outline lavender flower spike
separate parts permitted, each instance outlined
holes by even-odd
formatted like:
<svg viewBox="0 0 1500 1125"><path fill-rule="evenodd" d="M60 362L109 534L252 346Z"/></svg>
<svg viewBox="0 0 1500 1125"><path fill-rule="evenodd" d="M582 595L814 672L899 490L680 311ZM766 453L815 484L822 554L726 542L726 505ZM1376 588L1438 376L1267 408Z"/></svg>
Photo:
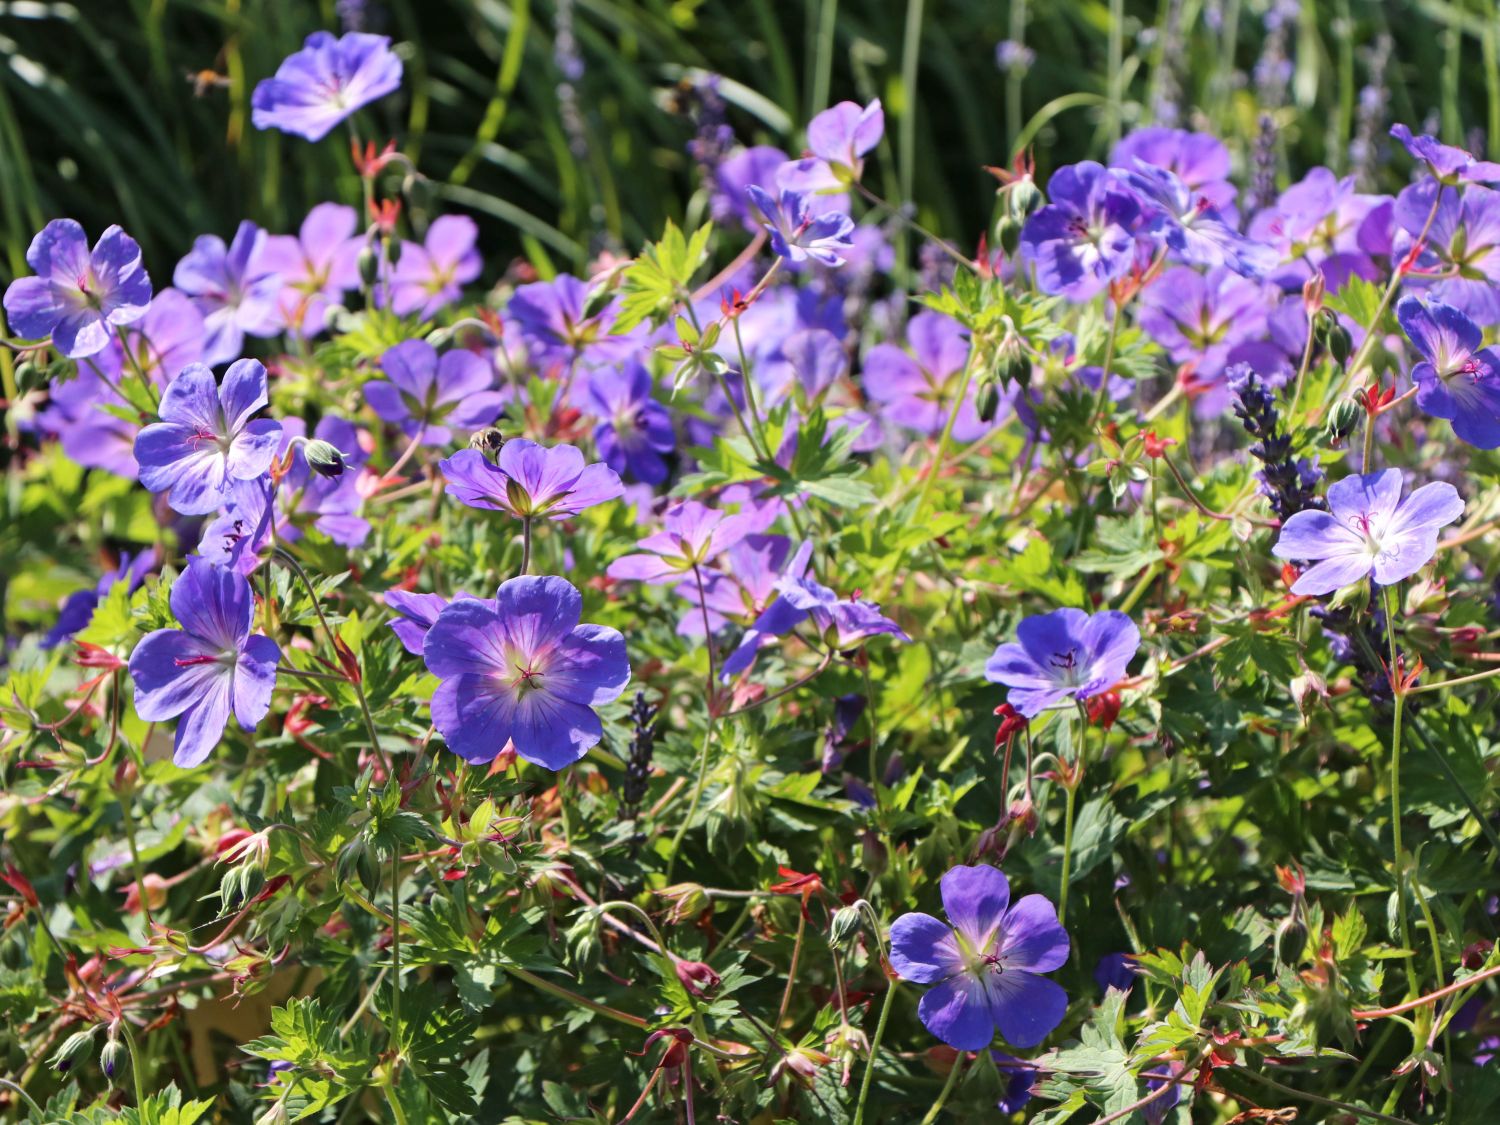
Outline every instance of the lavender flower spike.
<svg viewBox="0 0 1500 1125"><path fill-rule="evenodd" d="M214 511L230 498L232 482L255 480L267 472L279 449L282 427L272 419L251 420L251 415L268 404L266 369L259 361L246 359L233 363L219 387L210 368L201 364L190 365L166 388L159 410L161 421L147 426L137 435L134 448L141 482L152 492L168 492L171 508L185 515L203 515Z"/></svg>
<svg viewBox="0 0 1500 1125"><path fill-rule="evenodd" d="M1302 511L1287 520L1271 553L1280 559L1316 561L1292 584L1294 595L1326 595L1369 576L1382 585L1390 585L1414 574L1435 555L1438 530L1460 518L1465 504L1452 485L1437 481L1418 488L1402 502L1403 472L1398 469L1388 469L1378 473L1346 477L1328 489L1329 512Z"/></svg>
<svg viewBox="0 0 1500 1125"><path fill-rule="evenodd" d="M232 713L244 730L252 730L269 710L281 651L271 638L251 632L255 602L248 580L236 572L195 557L169 592L171 609L182 628L156 630L141 640L132 653L128 665L135 687L135 707L139 716L150 723L179 718L175 739L174 763L186 769L202 763L217 745Z"/></svg>
<svg viewBox="0 0 1500 1125"><path fill-rule="evenodd" d="M490 762L509 742L523 759L557 771L580 759L602 736L602 723L593 708L618 698L631 678L624 638L615 628L579 624L583 597L565 578L517 577L502 584L494 600L456 599L439 613L426 635L423 651L428 669L442 681L432 700L433 723L455 753L472 763Z"/></svg>
<svg viewBox="0 0 1500 1125"><path fill-rule="evenodd" d="M985 667L985 679L1011 687L1007 701L1028 719L1071 700L1085 700L1108 690L1121 678L1140 645L1139 629L1127 615L1113 610L1090 616L1077 609L1065 608L1040 616L1026 618L1016 627L1018 642L999 645Z"/></svg>
<svg viewBox="0 0 1500 1125"><path fill-rule="evenodd" d="M83 227L72 219L51 220L34 238L25 257L37 276L16 279L7 289L2 303L12 332L28 340L50 337L57 350L71 359L96 355L110 345L114 329L142 318L152 297L151 280L141 264L140 246L117 225L107 228L90 251Z"/></svg>
<svg viewBox="0 0 1500 1125"><path fill-rule="evenodd" d="M1021 1048L1037 1046L1060 1023L1068 1005L1064 989L1041 975L1064 966L1071 944L1051 902L1044 895L1030 895L1011 905L1009 883L999 869L986 865L952 867L941 879L941 895L950 925L925 913L907 913L891 925L891 965L903 980L932 986L919 1003L918 1015L931 1034L958 1050L980 1050L990 1046L997 1029L1011 1046Z"/></svg>
<svg viewBox="0 0 1500 1125"><path fill-rule="evenodd" d="M350 32L336 39L331 33L320 31L308 36L302 49L284 59L274 77L260 81L252 94L252 122L257 129L273 128L317 142L359 108L398 89L402 78L403 64L391 49L388 37Z"/></svg>

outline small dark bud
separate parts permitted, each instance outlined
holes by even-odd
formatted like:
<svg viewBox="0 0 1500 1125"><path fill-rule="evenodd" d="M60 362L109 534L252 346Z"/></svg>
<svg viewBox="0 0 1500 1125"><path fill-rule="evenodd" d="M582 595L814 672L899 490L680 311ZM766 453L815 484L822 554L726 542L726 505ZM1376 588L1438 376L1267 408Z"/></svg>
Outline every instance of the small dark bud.
<svg viewBox="0 0 1500 1125"><path fill-rule="evenodd" d="M1300 961L1308 941L1308 928L1300 916L1300 911L1295 911L1277 929L1275 937L1275 954L1278 964L1290 967L1296 966Z"/></svg>
<svg viewBox="0 0 1500 1125"><path fill-rule="evenodd" d="M1338 319L1336 314L1330 309L1322 307L1314 318L1313 323L1314 340L1318 343L1327 346L1328 336L1331 329L1338 326Z"/></svg>
<svg viewBox="0 0 1500 1125"><path fill-rule="evenodd" d="M994 380L986 379L980 386L977 393L976 404L978 417L983 422L988 423L993 421L999 406L999 390Z"/></svg>
<svg viewBox="0 0 1500 1125"><path fill-rule="evenodd" d="M1019 221L1023 221L1043 205L1044 199L1041 191L1031 179L1024 179L1017 181L1007 194L1010 214Z"/></svg>
<svg viewBox="0 0 1500 1125"><path fill-rule="evenodd" d="M1341 366L1348 363L1353 347L1350 331L1341 324L1336 324L1327 332L1327 343L1328 351Z"/></svg>
<svg viewBox="0 0 1500 1125"><path fill-rule="evenodd" d="M1013 256L1018 248L1022 227L1021 223L1011 214L1005 214L996 225L996 241L1007 257Z"/></svg>
<svg viewBox="0 0 1500 1125"><path fill-rule="evenodd" d="M44 373L32 360L23 360L16 365L14 371L16 384L19 390L23 394L39 388L44 381Z"/></svg>
<svg viewBox="0 0 1500 1125"><path fill-rule="evenodd" d="M374 248L367 244L360 251L357 257L357 267L359 276L363 285L369 288L375 284L379 275L379 258Z"/></svg>
<svg viewBox="0 0 1500 1125"><path fill-rule="evenodd" d="M330 443L321 439L313 439L306 443L304 451L309 467L322 476L330 479L339 477L345 470L347 464L343 453Z"/></svg>
<svg viewBox="0 0 1500 1125"><path fill-rule="evenodd" d="M402 255L404 243L400 239L388 237L385 243L386 251L386 256L390 264L394 266L399 263Z"/></svg>
<svg viewBox="0 0 1500 1125"><path fill-rule="evenodd" d="M469 440L469 447L480 451L492 458L498 454L504 445L505 437L499 428L491 426L483 429L472 434Z"/></svg>

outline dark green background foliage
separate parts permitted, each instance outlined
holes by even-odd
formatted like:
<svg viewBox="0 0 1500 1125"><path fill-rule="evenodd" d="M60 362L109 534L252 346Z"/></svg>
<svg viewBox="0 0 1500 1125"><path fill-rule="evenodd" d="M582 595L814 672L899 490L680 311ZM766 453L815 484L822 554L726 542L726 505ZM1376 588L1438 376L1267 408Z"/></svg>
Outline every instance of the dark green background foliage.
<svg viewBox="0 0 1500 1125"><path fill-rule="evenodd" d="M1218 130L1247 166L1261 110L1252 71L1265 45L1264 4L1234 0L1161 0L1160 4L1074 1L1019 6L985 0L934 0L924 6L877 0L737 0L731 3L581 1L572 7L572 24L585 69L576 86L586 144L571 146L558 96L557 5L553 0L367 0L369 25L411 45L404 91L363 116L366 129L406 137L426 173L441 183L462 169L448 203L481 216L492 270L528 241L565 269L599 248L629 249L658 234L666 216L681 220L697 179L684 147L692 125L674 110L673 85L693 70L721 73L739 138L786 146L813 110L837 98L883 96L891 116L883 194L914 197L930 225L971 242L990 215L992 182L979 166L1005 163L1019 127L1036 121L1041 168L1105 152L1115 129L1149 117L1160 96L1179 88L1186 120ZM142 243L153 273L163 277L198 232L229 234L242 216L273 230L289 230L311 204L333 197L357 203L359 185L339 144L314 145L249 127L249 91L314 29L340 26L334 0L81 0L72 3L0 3L0 278L15 273L30 237L48 218L69 214L93 231L118 221ZM1496 66L1494 3L1304 3L1286 38L1295 69L1275 111L1283 160L1298 170L1321 162L1343 172L1377 37L1394 31L1394 58L1385 71L1390 119L1419 123L1433 113L1450 139L1483 129L1500 141L1500 75ZM1037 58L1013 99L1014 86L995 64L994 45L1019 31ZM905 83L912 7L922 15L914 116ZM208 69L228 78L194 98L190 76ZM1098 105L1113 87L1123 92L1121 122ZM1114 7L1124 13L1113 66L1109 28Z"/></svg>

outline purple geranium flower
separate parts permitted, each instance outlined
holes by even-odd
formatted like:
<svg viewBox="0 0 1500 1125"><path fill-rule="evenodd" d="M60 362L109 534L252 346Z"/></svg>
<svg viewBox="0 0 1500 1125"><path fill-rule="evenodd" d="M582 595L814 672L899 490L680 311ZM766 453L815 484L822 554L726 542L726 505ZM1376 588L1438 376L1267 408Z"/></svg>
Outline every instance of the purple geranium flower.
<svg viewBox="0 0 1500 1125"><path fill-rule="evenodd" d="M1137 979L1133 954L1123 952L1111 952L1100 957L1093 972L1094 980L1101 990L1107 992L1111 987L1126 992L1132 989Z"/></svg>
<svg viewBox="0 0 1500 1125"><path fill-rule="evenodd" d="M905 643L912 639L894 622L884 616L876 604L858 599L841 600L835 592L801 573L806 564L807 553L798 553L794 571L779 579L775 586L781 595L758 616L734 652L723 662L722 677L727 680L752 666L758 651L808 621L831 650L842 652L858 647L874 636L889 635Z"/></svg>
<svg viewBox="0 0 1500 1125"><path fill-rule="evenodd" d="M550 576L513 578L501 585L494 601L458 598L440 612L428 631L423 648L427 668L442 681L431 702L433 722L452 750L470 763L490 762L509 742L524 760L558 771L579 759L602 738L602 725L593 708L619 698L631 676L624 638L617 630L597 625L579 625L583 596L565 579Z"/></svg>
<svg viewBox="0 0 1500 1125"><path fill-rule="evenodd" d="M1028 258L1036 264L1038 285L1046 292L1082 302L1096 295L1107 283L1127 273L1137 257L1134 233L1140 214L1140 204L1123 185L1100 164L1087 161L1057 169L1047 185L1051 202L1037 210L1027 221L1020 236Z"/></svg>
<svg viewBox="0 0 1500 1125"><path fill-rule="evenodd" d="M417 311L422 319L429 319L461 295L463 285L478 278L483 262L477 249L478 229L474 221L466 216L449 215L436 218L429 227L423 244L405 242L391 281L389 297L392 310L401 316Z"/></svg>
<svg viewBox="0 0 1500 1125"><path fill-rule="evenodd" d="M1009 883L999 869L986 865L952 867L941 879L942 901L951 925L924 913L907 913L891 925L891 965L901 979L934 986L923 995L917 1012L929 1032L958 1050L981 1050L991 1045L997 1029L1012 1047L1030 1047L1039 1044L1060 1023L1068 1005L1062 987L1040 975L1065 965L1071 944L1051 902L1041 894L1030 895L1011 905Z"/></svg>
<svg viewBox="0 0 1500 1125"><path fill-rule="evenodd" d="M1397 230L1392 242L1392 257L1404 258L1424 231L1414 271L1409 275L1413 282L1432 275L1438 279L1426 290L1431 296L1457 308L1477 320L1488 324L1500 318L1500 298L1495 287L1500 283L1500 191L1472 185L1461 191L1443 186L1429 177L1404 189L1394 202L1393 217Z"/></svg>
<svg viewBox="0 0 1500 1125"><path fill-rule="evenodd" d="M172 509L189 516L213 512L228 498L233 480L252 481L268 471L280 445L281 427L272 419L251 420L251 415L269 403L265 367L257 360L240 360L230 366L222 386L217 386L211 369L201 364L190 365L166 390L159 409L161 421L143 428L134 444L141 482L152 492L168 492Z"/></svg>
<svg viewBox="0 0 1500 1125"><path fill-rule="evenodd" d="M955 319L936 311L924 311L910 318L906 332L910 352L893 343L878 343L865 357L862 375L864 388L871 400L883 404L886 418L921 434L937 434L942 430L956 394L959 375L968 361L970 346L968 331ZM955 423L953 437L960 442L973 441L989 428L980 420L974 402L975 392L973 385Z"/></svg>
<svg viewBox="0 0 1500 1125"><path fill-rule="evenodd" d="M1461 439L1482 449L1500 448L1500 356L1491 348L1481 348L1483 331L1459 310L1441 302L1422 303L1417 297L1405 297L1397 306L1397 320L1425 359L1411 370L1419 405L1431 415L1450 420L1455 434Z"/></svg>
<svg viewBox="0 0 1500 1125"><path fill-rule="evenodd" d="M1110 610L1091 616L1078 609L1066 608L1022 620L1016 629L1017 641L999 645L985 666L987 680L1009 686L1008 702L1027 718L1072 700L1084 700L1108 691L1122 677L1140 645L1140 630L1126 614Z"/></svg>
<svg viewBox="0 0 1500 1125"><path fill-rule="evenodd" d="M269 711L281 649L269 637L251 633L255 598L244 576L201 559L191 559L170 592L170 606L182 628L156 630L142 639L131 654L128 667L135 684L135 707L140 718L152 723L180 717L176 732L174 762L185 769L200 764L219 742L232 713L243 729L250 731Z"/></svg>
<svg viewBox="0 0 1500 1125"><path fill-rule="evenodd" d="M711 209L715 222L722 224L737 220L750 232L757 230L759 225L747 200L746 189L750 184L762 184L774 182L778 170L788 162L786 153L771 146L753 146L740 149L720 163L715 172Z"/></svg>
<svg viewBox="0 0 1500 1125"><path fill-rule="evenodd" d="M1237 273L1258 279L1274 269L1280 259L1278 252L1266 244L1247 238L1228 224L1206 196L1195 193L1171 172L1138 160L1133 170L1116 172L1142 201L1147 221L1146 232L1161 241L1176 260L1199 266L1225 266Z"/></svg>
<svg viewBox="0 0 1500 1125"><path fill-rule="evenodd" d="M277 312L281 325L307 338L323 331L328 308L342 303L345 293L359 287L358 255L366 242L355 234L359 218L354 208L326 202L312 208L304 220L297 235L267 236L259 261L260 267L279 276L282 288L277 299Z"/></svg>
<svg viewBox="0 0 1500 1125"><path fill-rule="evenodd" d="M1230 155L1225 145L1211 134L1161 126L1134 129L1116 144L1110 155L1110 166L1128 169L1134 168L1136 160L1172 171L1191 191L1207 198L1222 213L1228 214L1234 206L1237 192L1229 178L1231 169Z"/></svg>
<svg viewBox="0 0 1500 1125"><path fill-rule="evenodd" d="M631 361L621 370L602 368L592 371L583 388L583 406L601 418L593 433L595 443L606 464L617 473L630 472L637 480L658 485L667 479L668 469L664 456L674 449L676 441L670 413L652 397L652 376L639 361Z"/></svg>
<svg viewBox="0 0 1500 1125"><path fill-rule="evenodd" d="M426 635L439 615L453 601L471 599L471 595L460 590L451 600L437 593L421 593L392 589L384 594L385 604L397 613L398 617L388 623L406 650L415 655L423 655Z"/></svg>
<svg viewBox="0 0 1500 1125"><path fill-rule="evenodd" d="M877 97L865 108L852 101L844 101L816 115L808 125L807 142L812 155L827 163L838 180L857 181L861 175L864 155L876 147L884 134L884 117L881 102Z"/></svg>
<svg viewBox="0 0 1500 1125"><path fill-rule="evenodd" d="M544 447L523 438L507 441L499 453L498 464L491 464L478 449L465 449L438 464L448 483L448 491L467 506L508 512L520 518L543 518L559 520L575 515L584 509L621 496L624 490L620 477L603 463L586 464L583 453L571 445Z"/></svg>
<svg viewBox="0 0 1500 1125"><path fill-rule="evenodd" d="M125 582L127 593L132 593L140 587L151 568L155 565L157 553L155 549L148 549L133 557L128 553L121 556L118 565L101 576L95 587L75 592L68 596L60 610L57 621L40 642L43 649L50 649L69 639L88 625L95 610L118 582Z"/></svg>
<svg viewBox="0 0 1500 1125"><path fill-rule="evenodd" d="M1040 1074L1037 1067L1026 1060L992 1049L990 1055L1001 1076L1003 1093L996 1107L1006 1115L1018 1113L1032 1098L1032 1088Z"/></svg>
<svg viewBox="0 0 1500 1125"><path fill-rule="evenodd" d="M241 222L229 247L217 235L201 235L174 269L174 285L191 297L204 317L206 363L215 364L233 360L241 354L245 334L270 337L280 331L281 319L278 302L283 280L264 261L265 232L250 221Z"/></svg>
<svg viewBox="0 0 1500 1125"><path fill-rule="evenodd" d="M664 517L664 530L644 538L636 545L643 552L624 556L611 563L606 572L610 578L659 584L676 581L704 565L755 530L753 515L729 515L721 510L711 509L695 501L686 501L668 510Z"/></svg>
<svg viewBox="0 0 1500 1125"><path fill-rule="evenodd" d="M37 276L18 278L6 289L3 304L12 332L25 339L49 338L64 356L80 358L96 355L111 342L113 329L133 322L144 316L152 294L150 278L142 266L139 246L118 225L107 228L90 251L83 226L70 218L50 221L32 240L25 258Z"/></svg>
<svg viewBox="0 0 1500 1125"><path fill-rule="evenodd" d="M1291 586L1294 595L1325 595L1370 575L1380 585L1390 585L1414 574L1435 555L1438 529L1460 518L1465 504L1451 484L1435 481L1417 489L1402 501L1403 472L1398 469L1388 469L1378 473L1347 477L1328 488L1329 512L1302 510L1286 520L1272 554L1284 560L1317 561Z"/></svg>
<svg viewBox="0 0 1500 1125"><path fill-rule="evenodd" d="M489 360L468 350L454 348L440 357L432 345L422 340L407 340L384 352L380 365L390 379L365 384L366 401L383 420L399 425L407 435L425 445L442 445L451 442L454 428L468 432L491 424L503 408L508 392L493 389L493 371Z"/></svg>
<svg viewBox="0 0 1500 1125"><path fill-rule="evenodd" d="M316 142L361 107L399 88L404 70L387 37L350 32L338 38L322 30L307 37L303 48L284 59L274 77L260 81L252 94L252 122L257 129L275 128Z"/></svg>
<svg viewBox="0 0 1500 1125"><path fill-rule="evenodd" d="M1220 266L1203 273L1188 267L1175 267L1164 272L1141 296L1140 326L1179 363L1194 361L1196 377L1207 380L1223 370L1235 345L1264 336L1270 311L1263 288L1257 283Z"/></svg>
<svg viewBox="0 0 1500 1125"><path fill-rule="evenodd" d="M1434 175L1448 185L1467 182L1500 183L1500 163L1479 160L1465 150L1444 144L1431 135L1413 135L1408 126L1397 123L1390 128L1390 135L1399 141L1414 158L1427 164Z"/></svg>
<svg viewBox="0 0 1500 1125"><path fill-rule="evenodd" d="M640 347L640 338L632 333L616 335L611 332L615 302L593 316L584 316L590 287L572 275L562 275L549 282L536 282L518 287L506 308L507 314L514 319L532 361L540 367L566 367L581 361L600 363L625 360Z"/></svg>
<svg viewBox="0 0 1500 1125"><path fill-rule="evenodd" d="M806 196L798 192L782 189L779 202L758 185L749 185L745 190L752 202L766 219L765 229L769 234L772 248L781 257L794 264L812 260L829 267L840 266L843 261L842 253L852 250L853 220L846 214L837 211L814 215Z"/></svg>

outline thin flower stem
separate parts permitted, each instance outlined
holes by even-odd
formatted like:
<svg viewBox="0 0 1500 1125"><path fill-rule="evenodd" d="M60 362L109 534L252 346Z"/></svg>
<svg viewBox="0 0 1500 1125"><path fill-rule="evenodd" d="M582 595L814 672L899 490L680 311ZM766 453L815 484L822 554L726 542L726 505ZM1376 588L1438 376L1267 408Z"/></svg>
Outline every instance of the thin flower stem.
<svg viewBox="0 0 1500 1125"><path fill-rule="evenodd" d="M1310 369L1315 340L1313 330L1313 319L1310 314L1307 318L1307 336L1295 382L1295 387L1288 417L1294 425L1305 387L1306 379Z"/></svg>
<svg viewBox="0 0 1500 1125"><path fill-rule="evenodd" d="M148 937L154 926L148 891L145 882L145 874L136 839L136 828L131 806L133 801L133 785L123 786L119 799L140 903L147 926Z"/></svg>
<svg viewBox="0 0 1500 1125"><path fill-rule="evenodd" d="M1171 388L1146 412L1142 419L1143 423L1150 423L1178 402L1186 392L1182 383L1176 381Z"/></svg>
<svg viewBox="0 0 1500 1125"><path fill-rule="evenodd" d="M830 652L825 654L822 660L817 667L792 683L766 696L726 712L723 717L730 717L742 714L764 706L791 693L815 679L829 666L833 654Z"/></svg>
<svg viewBox="0 0 1500 1125"><path fill-rule="evenodd" d="M708 681L706 687L706 702L708 714L708 723L699 758L696 779L687 810L673 838L666 870L666 880L670 882L678 853L687 831L698 812L707 779L710 751L716 732L719 715L716 702L717 684L717 667L713 644L713 634L706 604L701 568L695 563L693 569L705 633L705 642L708 654Z"/></svg>
<svg viewBox="0 0 1500 1125"><path fill-rule="evenodd" d="M937 1120L950 1096L959 1083L960 1073L965 1069L964 1062L964 1056L961 1052L955 1058L946 1080L937 1098L921 1120L921 1125L930 1125Z"/></svg>
<svg viewBox="0 0 1500 1125"><path fill-rule="evenodd" d="M336 661L339 656L336 637L324 614L314 586L306 572L297 560L283 548L278 547L273 556L294 572L301 581L308 593L319 621ZM371 749L382 759L388 777L392 777L389 760L380 744L377 729L365 695L360 677L345 677L345 682L350 683L355 692L371 743Z"/></svg>
<svg viewBox="0 0 1500 1125"><path fill-rule="evenodd" d="M514 977L567 1002L623 1024L644 1030L648 1027L648 1021L644 1019L592 1000L518 966L502 964L502 968Z"/></svg>
<svg viewBox="0 0 1500 1125"><path fill-rule="evenodd" d="M1500 975L1500 966L1493 966L1452 983L1433 992L1388 1008L1351 1011L1352 1017L1359 1020L1373 1020L1394 1016L1432 1004L1445 997L1464 990L1485 980Z"/></svg>
<svg viewBox="0 0 1500 1125"><path fill-rule="evenodd" d="M309 671L297 668L289 664L279 663L276 669L277 673L290 675L313 681L319 681L340 683L347 682L345 677L331 674Z"/></svg>
<svg viewBox="0 0 1500 1125"><path fill-rule="evenodd" d="M1395 881L1396 910L1403 950L1412 950L1412 945L1405 901L1404 863L1401 818L1400 760L1405 689L1399 680L1396 634L1396 605L1393 586L1384 586L1383 590L1389 657L1387 679L1393 691L1394 704L1392 723L1390 773L1390 801L1393 841L1393 857ZM1404 957L1403 962L1409 990L1414 994L1420 991L1411 957Z"/></svg>
<svg viewBox="0 0 1500 1125"><path fill-rule="evenodd" d="M1234 1072L1266 1085L1287 1096L1338 1109L1344 1112L1395 1125L1416 1125L1407 1119L1387 1114L1350 1103L1334 1100L1286 1086L1266 1076L1244 1067L1236 1065L1231 1068Z"/></svg>
<svg viewBox="0 0 1500 1125"><path fill-rule="evenodd" d="M401 1013L401 978L400 859L399 848L393 851L391 862L392 930L392 971L391 976L393 989L391 1041L400 1043Z"/></svg>
<svg viewBox="0 0 1500 1125"><path fill-rule="evenodd" d="M1361 473L1367 474L1371 472L1372 460L1374 451L1375 427L1377 416L1374 412L1367 412L1363 438Z"/></svg>
<svg viewBox="0 0 1500 1125"><path fill-rule="evenodd" d="M1076 798L1076 784L1065 787L1065 814L1063 852L1058 907L1059 922L1065 925L1070 881Z"/></svg>
<svg viewBox="0 0 1500 1125"><path fill-rule="evenodd" d="M140 1063L140 1053L128 1021L121 1019L119 1024L124 1036L129 1054L135 1100L137 1108L143 1108L146 1104L142 1069Z"/></svg>
<svg viewBox="0 0 1500 1125"><path fill-rule="evenodd" d="M410 460L420 446L426 428L424 424L417 431L391 468L382 475L382 479L389 479L397 476Z"/></svg>
<svg viewBox="0 0 1500 1125"><path fill-rule="evenodd" d="M1490 679L1500 675L1500 667L1481 672L1411 688L1406 694L1419 694Z"/></svg>
<svg viewBox="0 0 1500 1125"><path fill-rule="evenodd" d="M155 407L160 407L160 398L148 375L141 366L139 361L128 345L124 328L117 325L115 331L120 344L121 350L132 370L139 379L149 399Z"/></svg>
<svg viewBox="0 0 1500 1125"><path fill-rule="evenodd" d="M1109 403L1109 377L1112 369L1117 347L1119 328L1125 312L1125 302L1119 302L1115 308L1115 314L1111 320L1106 341L1106 348L1101 370L1099 391L1091 416L1090 429L1096 428L1108 411Z"/></svg>
<svg viewBox="0 0 1500 1125"><path fill-rule="evenodd" d="M532 520L530 516L522 516L523 553L521 567L521 575L525 576L530 574L532 547Z"/></svg>
<svg viewBox="0 0 1500 1125"><path fill-rule="evenodd" d="M870 1044L869 1056L861 1085L854 1121L854 1125L863 1125L866 1105L878 1057L880 1047L886 1028L889 1016L898 987L898 982L888 978L887 992L880 1011L874 1035Z"/></svg>
<svg viewBox="0 0 1500 1125"><path fill-rule="evenodd" d="M800 956L806 932L807 912L805 908L801 911L786 983L781 1002L776 1023L778 1030L785 1022L795 986Z"/></svg>
<svg viewBox="0 0 1500 1125"><path fill-rule="evenodd" d="M1354 384L1365 361L1368 357L1378 333L1378 327L1385 315L1395 294L1406 275L1398 264L1385 288L1362 342L1350 360L1345 380L1340 389L1340 394L1346 393ZM1420 233L1413 244L1414 251L1424 243L1438 213L1444 192L1440 185L1439 190L1434 193L1434 200Z"/></svg>
<svg viewBox="0 0 1500 1125"><path fill-rule="evenodd" d="M861 183L856 182L852 185L870 203L883 209L905 226L937 246L960 266L973 269L975 263L949 242L931 231L905 213L904 209L888 202Z"/></svg>

